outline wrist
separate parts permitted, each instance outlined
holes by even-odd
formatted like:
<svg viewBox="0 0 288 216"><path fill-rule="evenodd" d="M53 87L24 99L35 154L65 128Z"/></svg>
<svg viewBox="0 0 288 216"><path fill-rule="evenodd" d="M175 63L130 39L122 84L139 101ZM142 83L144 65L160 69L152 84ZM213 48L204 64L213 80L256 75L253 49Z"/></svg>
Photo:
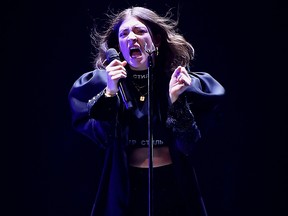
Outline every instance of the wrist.
<svg viewBox="0 0 288 216"><path fill-rule="evenodd" d="M117 95L118 93L118 91L115 92L111 91L106 87L104 90L104 93L105 97L113 97Z"/></svg>
<svg viewBox="0 0 288 216"><path fill-rule="evenodd" d="M170 100L172 104L179 98L175 95L171 95L173 94L169 93Z"/></svg>

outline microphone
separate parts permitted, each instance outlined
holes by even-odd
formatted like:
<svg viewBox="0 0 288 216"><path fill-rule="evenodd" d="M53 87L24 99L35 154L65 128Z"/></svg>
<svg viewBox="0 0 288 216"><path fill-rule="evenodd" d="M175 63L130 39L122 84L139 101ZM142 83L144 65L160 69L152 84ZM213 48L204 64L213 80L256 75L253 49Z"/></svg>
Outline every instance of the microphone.
<svg viewBox="0 0 288 216"><path fill-rule="evenodd" d="M153 43L152 43L150 48L148 48L148 45L146 41L145 43L145 47L144 48L146 52L150 55L151 55L155 52L156 54L157 51Z"/></svg>
<svg viewBox="0 0 288 216"><path fill-rule="evenodd" d="M127 86L125 82L125 79L121 78L123 79L120 79L118 85L119 91L123 100L124 103L127 110L129 110L133 108L132 100L128 90ZM114 48L109 48L106 52L106 60L108 64L114 60L115 59L120 60L119 54L117 52Z"/></svg>

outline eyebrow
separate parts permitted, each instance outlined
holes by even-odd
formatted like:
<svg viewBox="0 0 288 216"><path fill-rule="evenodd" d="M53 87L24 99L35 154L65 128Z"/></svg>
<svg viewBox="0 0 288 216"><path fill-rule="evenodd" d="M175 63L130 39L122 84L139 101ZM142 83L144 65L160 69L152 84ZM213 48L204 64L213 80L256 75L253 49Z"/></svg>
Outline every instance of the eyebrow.
<svg viewBox="0 0 288 216"><path fill-rule="evenodd" d="M132 29L136 28L137 29L147 29L147 30L149 29L145 26L132 26ZM119 32L122 31L120 32L128 30L129 28L130 27L126 27L122 29L119 29Z"/></svg>

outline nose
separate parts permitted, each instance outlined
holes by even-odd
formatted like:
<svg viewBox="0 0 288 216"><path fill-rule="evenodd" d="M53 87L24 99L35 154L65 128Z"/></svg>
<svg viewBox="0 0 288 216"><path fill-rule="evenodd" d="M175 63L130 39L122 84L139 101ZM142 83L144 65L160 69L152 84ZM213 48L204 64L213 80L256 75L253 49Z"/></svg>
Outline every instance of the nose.
<svg viewBox="0 0 288 216"><path fill-rule="evenodd" d="M133 41L137 39L137 38L134 32L133 31L129 31L131 32L129 33L127 39L129 40L133 40Z"/></svg>

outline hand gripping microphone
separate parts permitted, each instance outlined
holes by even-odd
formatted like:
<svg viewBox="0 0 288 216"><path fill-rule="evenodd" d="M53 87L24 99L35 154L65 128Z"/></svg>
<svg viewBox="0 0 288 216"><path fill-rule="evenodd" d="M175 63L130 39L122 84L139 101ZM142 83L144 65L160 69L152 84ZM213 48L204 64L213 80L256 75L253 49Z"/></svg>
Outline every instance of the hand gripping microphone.
<svg viewBox="0 0 288 216"><path fill-rule="evenodd" d="M133 108L132 100L128 90L127 86L125 82L125 79L121 78L123 79L120 79L118 85L119 91L121 95L126 108L128 110ZM114 48L111 48L106 51L106 59L108 64L114 60L115 59L120 60L119 54L117 52Z"/></svg>

